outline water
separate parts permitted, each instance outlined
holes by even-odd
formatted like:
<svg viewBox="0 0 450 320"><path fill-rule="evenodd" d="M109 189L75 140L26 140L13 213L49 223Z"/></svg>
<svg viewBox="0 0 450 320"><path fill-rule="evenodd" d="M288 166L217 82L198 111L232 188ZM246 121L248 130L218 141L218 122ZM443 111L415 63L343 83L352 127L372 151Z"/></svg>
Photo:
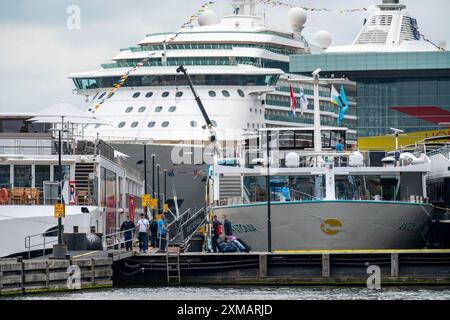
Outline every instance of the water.
<svg viewBox="0 0 450 320"><path fill-rule="evenodd" d="M154 287L150 288L142 288L116 289L92 291L84 291L73 293L35 295L15 298L13 299L40 300L183 300L187 299L192 300L450 300L450 287L434 287L429 288L417 287L387 287L380 290L370 290L366 288L334 287L229 287L226 288L220 287L210 288L206 287Z"/></svg>

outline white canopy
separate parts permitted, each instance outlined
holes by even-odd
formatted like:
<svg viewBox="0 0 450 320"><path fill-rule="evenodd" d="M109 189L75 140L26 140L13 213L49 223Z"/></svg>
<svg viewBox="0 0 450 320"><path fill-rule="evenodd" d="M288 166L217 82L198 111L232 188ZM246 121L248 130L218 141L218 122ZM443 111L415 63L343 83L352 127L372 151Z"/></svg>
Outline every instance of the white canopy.
<svg viewBox="0 0 450 320"><path fill-rule="evenodd" d="M42 110L36 114L37 116L28 121L39 123L43 123L58 124L64 122L64 123L79 124L90 124L107 125L111 125L107 121L96 118L93 114L83 111L70 104L62 102L64 103L59 103Z"/></svg>

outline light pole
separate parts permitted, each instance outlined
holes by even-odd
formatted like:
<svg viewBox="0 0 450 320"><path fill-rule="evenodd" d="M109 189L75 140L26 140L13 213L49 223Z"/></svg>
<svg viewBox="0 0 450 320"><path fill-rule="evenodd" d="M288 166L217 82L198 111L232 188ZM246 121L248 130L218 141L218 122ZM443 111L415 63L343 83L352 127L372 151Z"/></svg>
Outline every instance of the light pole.
<svg viewBox="0 0 450 320"><path fill-rule="evenodd" d="M155 196L155 161L156 155L154 154L152 154L152 188L152 198L156 197ZM152 219L155 219L156 215L155 209L153 209L152 212Z"/></svg>
<svg viewBox="0 0 450 320"><path fill-rule="evenodd" d="M58 131L58 166L58 197L59 201L62 205L63 202L62 195L62 185L61 187L62 179L62 129ZM58 218L58 246L62 246L63 244L62 227L62 218L60 215Z"/></svg>
<svg viewBox="0 0 450 320"><path fill-rule="evenodd" d="M148 190L147 169L147 145L148 144L144 143L144 193L147 194L148 194ZM148 219L148 210L147 205L144 209L145 218Z"/></svg>
<svg viewBox="0 0 450 320"><path fill-rule="evenodd" d="M270 150L271 130L267 131L267 138L266 136L267 144L267 174L266 178L267 192L267 218L268 238L268 252L272 253L272 240L271 219L271 202L270 181Z"/></svg>
<svg viewBox="0 0 450 320"><path fill-rule="evenodd" d="M58 204L63 204L62 187L62 179L63 181L62 174L62 135L64 123L64 119L62 116L61 129L54 128L53 131L58 131L58 190ZM64 258L67 252L67 250L63 242L63 231L62 216L61 213L58 217L58 233L57 231L58 240L57 244L53 246L53 256L56 258Z"/></svg>
<svg viewBox="0 0 450 320"><path fill-rule="evenodd" d="M166 204L167 200L167 169L164 169L164 205Z"/></svg>
<svg viewBox="0 0 450 320"><path fill-rule="evenodd" d="M163 213L161 211L160 198L161 200L160 187L160 166L159 164L156 166L157 170L157 190L158 208L158 214L159 214Z"/></svg>

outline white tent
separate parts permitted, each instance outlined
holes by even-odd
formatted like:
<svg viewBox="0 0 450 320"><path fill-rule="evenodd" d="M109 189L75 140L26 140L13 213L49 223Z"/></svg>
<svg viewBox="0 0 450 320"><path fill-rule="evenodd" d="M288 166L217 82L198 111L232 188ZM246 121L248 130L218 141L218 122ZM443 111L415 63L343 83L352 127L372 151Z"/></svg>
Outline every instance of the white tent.
<svg viewBox="0 0 450 320"><path fill-rule="evenodd" d="M59 103L42 110L36 113L36 117L29 120L29 121L37 123L42 123L59 124L63 123L76 124L88 124L107 125L111 125L110 123L104 120L97 118L92 114L81 110L70 104L62 102L64 103Z"/></svg>

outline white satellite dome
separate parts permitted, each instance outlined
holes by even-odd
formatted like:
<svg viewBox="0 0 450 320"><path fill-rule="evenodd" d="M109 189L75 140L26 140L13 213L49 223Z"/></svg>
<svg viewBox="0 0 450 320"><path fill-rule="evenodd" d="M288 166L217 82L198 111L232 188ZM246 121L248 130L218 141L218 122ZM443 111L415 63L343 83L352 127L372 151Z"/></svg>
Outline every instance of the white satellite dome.
<svg viewBox="0 0 450 320"><path fill-rule="evenodd" d="M201 26L205 26L217 24L219 21L217 14L213 11L209 9L206 9L202 15L198 17L198 24Z"/></svg>
<svg viewBox="0 0 450 320"><path fill-rule="evenodd" d="M297 153L293 152L291 152L287 154L285 158L285 163L286 167L291 168L296 168L300 166L300 157Z"/></svg>
<svg viewBox="0 0 450 320"><path fill-rule="evenodd" d="M288 16L290 21L291 26L293 27L294 31L301 31L303 28L307 20L307 14L305 10L299 7L295 7L289 10Z"/></svg>
<svg viewBox="0 0 450 320"><path fill-rule="evenodd" d="M315 42L323 49L327 49L331 45L332 41L332 37L330 33L329 32L325 30L322 30L315 33L314 38Z"/></svg>

